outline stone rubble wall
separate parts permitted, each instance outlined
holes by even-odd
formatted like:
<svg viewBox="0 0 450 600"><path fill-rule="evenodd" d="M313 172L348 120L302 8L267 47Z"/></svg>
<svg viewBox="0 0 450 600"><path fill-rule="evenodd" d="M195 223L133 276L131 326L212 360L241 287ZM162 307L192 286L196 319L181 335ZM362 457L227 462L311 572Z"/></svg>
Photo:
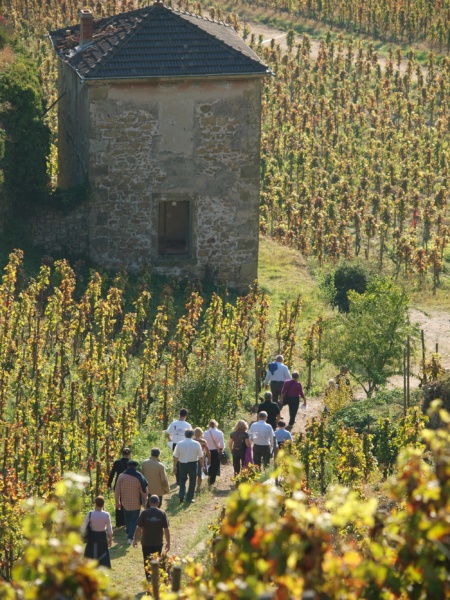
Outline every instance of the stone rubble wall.
<svg viewBox="0 0 450 600"><path fill-rule="evenodd" d="M42 248L49 254L67 252L73 255L87 255L89 250L88 237L88 205L84 204L67 213L58 210L50 209L43 209L34 219L32 227L32 234L34 244Z"/></svg>
<svg viewBox="0 0 450 600"><path fill-rule="evenodd" d="M90 181L92 200L89 223L91 256L96 262L115 269L122 264L133 271L148 266L161 273L202 277L208 272L236 287L246 287L257 275L258 241L261 80L249 79L224 81L211 80L117 85L96 84L90 91ZM177 202L189 199L191 211L190 255L185 257L158 257L158 209L160 201Z"/></svg>
<svg viewBox="0 0 450 600"><path fill-rule="evenodd" d="M260 125L262 80L258 78L165 80L141 82L125 81L120 82L90 81L77 86L71 74L60 68L60 84L68 90L60 103L59 181L64 187L82 182L88 176L90 189L89 205L66 216L49 211L38 218L34 227L35 241L48 250L70 248L72 253L86 252L93 261L107 268L126 268L134 272L146 268L163 274L204 278L208 274L235 287L244 289L257 277L260 170ZM187 202L190 210L189 255L158 256L159 206L161 202Z"/></svg>

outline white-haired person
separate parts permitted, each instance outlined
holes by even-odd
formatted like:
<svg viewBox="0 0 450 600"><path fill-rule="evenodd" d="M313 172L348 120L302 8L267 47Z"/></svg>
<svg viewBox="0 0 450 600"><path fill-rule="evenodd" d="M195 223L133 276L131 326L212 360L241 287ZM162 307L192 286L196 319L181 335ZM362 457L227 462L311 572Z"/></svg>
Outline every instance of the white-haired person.
<svg viewBox="0 0 450 600"><path fill-rule="evenodd" d="M203 430L199 427L194 428L194 433L193 440L199 442L201 446L203 451L204 459L204 465L202 466L199 461L197 469L197 485L196 490L197 494L200 493L202 480L202 476L203 472L207 472L210 463L211 457L209 449L206 441L203 436Z"/></svg>
<svg viewBox="0 0 450 600"><path fill-rule="evenodd" d="M269 465L271 453L274 447L274 432L272 427L267 422L267 413L263 411L258 414L258 421L252 424L249 430L249 435L250 439L253 443L253 452L254 464L260 468L263 461L265 469Z"/></svg>

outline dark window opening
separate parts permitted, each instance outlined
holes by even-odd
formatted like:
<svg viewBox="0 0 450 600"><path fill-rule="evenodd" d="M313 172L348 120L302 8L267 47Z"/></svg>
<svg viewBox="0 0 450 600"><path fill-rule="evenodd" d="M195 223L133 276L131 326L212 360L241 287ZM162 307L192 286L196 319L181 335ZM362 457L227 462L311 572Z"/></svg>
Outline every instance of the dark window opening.
<svg viewBox="0 0 450 600"><path fill-rule="evenodd" d="M190 204L188 201L170 202L160 202L159 207L158 249L159 256L184 255L188 255L189 251L189 234Z"/></svg>

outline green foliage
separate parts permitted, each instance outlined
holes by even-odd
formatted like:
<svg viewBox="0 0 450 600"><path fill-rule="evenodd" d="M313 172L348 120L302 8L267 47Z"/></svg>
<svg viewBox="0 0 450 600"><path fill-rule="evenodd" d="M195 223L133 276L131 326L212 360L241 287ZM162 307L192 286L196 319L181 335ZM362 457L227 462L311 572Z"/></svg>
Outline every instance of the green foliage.
<svg viewBox="0 0 450 600"><path fill-rule="evenodd" d="M300 434L294 445L294 453L302 462L305 472L305 482L306 488L312 487L314 482L318 482L321 494L325 493L329 481L327 477L326 468L329 458L332 441L331 432L327 425L326 418L318 419L314 418L307 422L304 434Z"/></svg>
<svg viewBox="0 0 450 600"><path fill-rule="evenodd" d="M87 200L89 195L89 185L87 180L80 184L71 186L66 189L57 188L49 194L47 201L49 205L55 208L70 210L75 206Z"/></svg>
<svg viewBox="0 0 450 600"><path fill-rule="evenodd" d="M235 417L240 404L234 383L230 376L228 367L220 354L216 354L208 363L202 363L198 357L192 357L189 367L189 371L184 375L178 383L175 408L178 410L183 407L189 410L189 421L195 426L206 427L211 419L215 419L222 424L227 420Z"/></svg>
<svg viewBox="0 0 450 600"><path fill-rule="evenodd" d="M437 399L441 400L443 408L449 412L450 412L450 373L445 374L439 379L425 386L424 391L424 404L423 408L426 412L430 407L433 401Z"/></svg>
<svg viewBox="0 0 450 600"><path fill-rule="evenodd" d="M238 486L243 483L249 483L247 482L257 481L261 476L261 472L259 468L255 465L250 463L246 468L241 469L239 473L233 477L232 481Z"/></svg>
<svg viewBox="0 0 450 600"><path fill-rule="evenodd" d="M333 446L333 453L335 456L335 471L340 484L353 487L366 479L369 473L376 466L376 462L373 458L371 450L371 436L360 436L352 429L338 429L335 435Z"/></svg>
<svg viewBox="0 0 450 600"><path fill-rule="evenodd" d="M392 375L401 371L403 352L408 335L414 335L417 331L409 322L407 294L392 281L376 276L370 282L365 293L349 292L350 308L348 313L338 315L329 321L326 330L326 342L324 346L328 358L336 365L347 364L351 373L363 387L368 397Z"/></svg>
<svg viewBox="0 0 450 600"><path fill-rule="evenodd" d="M43 118L44 103L41 83L37 74L37 68L30 58L18 54L16 59L0 73L0 96L4 107L0 114L0 128L4 130L4 153L0 166L3 171L4 187L9 205L15 214L22 215L47 198L49 181L47 173L47 160L50 150L50 131Z"/></svg>
<svg viewBox="0 0 450 600"><path fill-rule="evenodd" d="M300 600L306 590L312 590L323 599L360 600L390 600L396 598L421 600L450 598L447 543L450 532L450 416L441 410L441 419L447 426L438 432L426 431L422 434L429 449L429 460L425 461L421 449L409 447L402 452L397 463L397 473L387 485L393 501L392 508L378 508L376 498L363 499L354 491L336 486L330 489L323 507L311 502L309 496L303 492L303 469L292 457L283 456L283 475L292 493L286 498L272 479L263 483L242 484L230 498L221 526L210 569L193 563L186 569L189 581L177 598L203 600L213 597L217 600L236 600L256 598L263 594L282 599ZM172 600L175 596L167 593L162 600ZM364 442L360 452L367 452Z"/></svg>
<svg viewBox="0 0 450 600"><path fill-rule="evenodd" d="M352 427L359 433L366 431L376 431L378 420L386 418L396 421L402 416L403 412L404 393L402 389L381 389L373 394L371 397L363 400L354 400L330 416L330 420L332 424L341 423L347 427ZM412 390L411 395L411 401L413 405L417 405L422 402L423 394L422 390Z"/></svg>
<svg viewBox="0 0 450 600"><path fill-rule="evenodd" d="M385 478L392 472L399 450L397 442L397 429L395 425L392 421L386 418L387 419L380 419L378 423L378 429L375 438L375 444L377 449L376 453L380 467Z"/></svg>
<svg viewBox="0 0 450 600"><path fill-rule="evenodd" d="M351 390L346 386L342 386L338 387L334 386L335 387L328 387L325 394L324 401L324 405L328 411L328 414L332 417L337 413L339 413L352 402L352 394ZM352 426L349 423L348 426Z"/></svg>
<svg viewBox="0 0 450 600"><path fill-rule="evenodd" d="M93 600L105 600L119 597L117 593L107 591L108 579L104 571L98 569L96 561L83 558L80 533L82 503L81 494L87 479L69 473L65 481L58 482L52 501L46 502L41 499L29 499L26 504L26 514L23 521L23 533L26 543L23 556L14 570L15 585L0 581L0 597L6 600L18 600L22 598L29 600L37 600L59 598L70 599L89 598Z"/></svg>
<svg viewBox="0 0 450 600"><path fill-rule="evenodd" d="M332 306L337 307L339 311L348 313L349 309L349 303L348 292L352 290L362 295L366 290L369 277L367 271L363 266L356 264L342 263L335 269L325 277L323 285L326 290L329 290L328 295Z"/></svg>

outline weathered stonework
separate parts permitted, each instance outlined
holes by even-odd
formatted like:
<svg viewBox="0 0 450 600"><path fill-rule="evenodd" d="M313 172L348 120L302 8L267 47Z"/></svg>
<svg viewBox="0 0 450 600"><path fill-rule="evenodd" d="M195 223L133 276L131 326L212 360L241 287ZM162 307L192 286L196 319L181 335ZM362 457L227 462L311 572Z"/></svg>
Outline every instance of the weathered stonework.
<svg viewBox="0 0 450 600"><path fill-rule="evenodd" d="M47 251L60 253L65 251L69 251L73 254L78 255L86 255L88 252L88 237L87 233L88 215L88 205L84 204L67 214L57 210L48 209L40 211L38 215L33 219L33 228L32 233L35 243L42 247Z"/></svg>
<svg viewBox="0 0 450 600"><path fill-rule="evenodd" d="M186 27L183 39L189 39L195 27L199 27L201 43L205 43L219 62L207 62L213 76L171 75L130 78L99 76L91 63L71 63L79 50L75 45L72 55L64 49L76 35L76 30L53 32L55 46L63 59L59 61L59 183L63 188L89 180L90 196L88 204L74 213L87 227L80 230L76 248L86 248L92 260L109 268L123 267L137 271L145 267L161 273L201 277L209 273L233 286L244 288L257 277L258 244L261 89L266 69L231 29L221 24L183 13L182 17L158 4L152 8L140 9L136 28L145 23L161 28ZM195 68L199 61L209 60L208 54L193 58L198 42L192 38L192 46L176 55L180 69ZM73 240L73 233L44 233L44 226L35 226L36 237L51 240ZM122 56L139 70L142 63L133 61L138 49L126 53L129 46L124 45ZM64 232L70 225L70 219L64 218L59 228L52 222L53 228ZM99 26L99 36L114 36L114 30ZM154 62L170 69L173 63L161 56ZM225 60L222 54L224 39L232 49ZM128 14L118 16L117 26L128 23ZM89 58L101 56L101 50L94 45ZM250 61L241 72L242 61ZM121 38L113 38L120 47Z"/></svg>

